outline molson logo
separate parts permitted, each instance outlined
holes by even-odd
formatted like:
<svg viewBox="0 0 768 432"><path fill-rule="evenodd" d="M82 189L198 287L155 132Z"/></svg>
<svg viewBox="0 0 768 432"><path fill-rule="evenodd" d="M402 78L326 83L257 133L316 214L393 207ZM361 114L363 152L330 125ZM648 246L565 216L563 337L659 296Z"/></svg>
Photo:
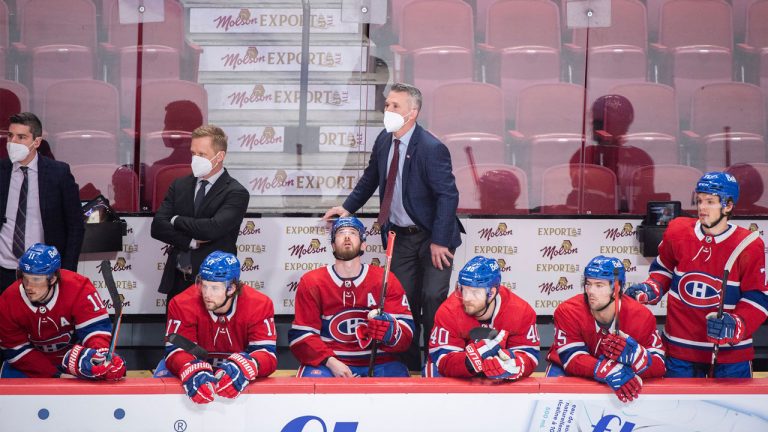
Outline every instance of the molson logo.
<svg viewBox="0 0 768 432"><path fill-rule="evenodd" d="M762 237L763 233L763 232L756 223L750 223L749 227L749 231L753 232L757 231Z"/></svg>
<svg viewBox="0 0 768 432"><path fill-rule="evenodd" d="M544 294L550 295L554 292L562 291L566 291L574 289L574 285L569 282L566 277L561 276L556 283L549 282L543 283L539 285L540 292Z"/></svg>
<svg viewBox="0 0 768 432"><path fill-rule="evenodd" d="M243 134L235 139L240 143L240 148L245 148L252 151L257 146L282 143L284 138L281 136L277 136L274 127L265 127L261 136L259 137L255 134Z"/></svg>
<svg viewBox="0 0 768 432"><path fill-rule="evenodd" d="M241 271L246 271L259 270L259 265L254 263L254 259L251 257L246 257L241 266Z"/></svg>
<svg viewBox="0 0 768 432"><path fill-rule="evenodd" d="M628 259L623 259L622 261L624 268L626 272L636 272L637 270L637 266L633 265L631 261Z"/></svg>
<svg viewBox="0 0 768 432"><path fill-rule="evenodd" d="M105 299L102 299L102 302L105 308L109 309L113 309L116 307L115 306L112 301L109 297ZM130 301L126 301L124 296L123 294L119 294L120 301L122 305L124 308L130 306Z"/></svg>
<svg viewBox="0 0 768 432"><path fill-rule="evenodd" d="M252 220L248 220L245 226L239 233L240 236L249 235L253 235L261 233L261 228L256 228L255 222Z"/></svg>
<svg viewBox="0 0 768 432"><path fill-rule="evenodd" d="M220 60L223 62L223 66L235 70L240 66L245 65L262 63L266 61L265 55L259 56L258 47L252 46L247 48L244 55L237 53L232 53L224 55Z"/></svg>
<svg viewBox="0 0 768 432"><path fill-rule="evenodd" d="M251 14L250 9L241 9L237 17L233 17L232 15L220 16L216 17L214 20L217 29L222 28L226 31L233 27L240 27L258 24L258 18L251 18Z"/></svg>
<svg viewBox="0 0 768 432"><path fill-rule="evenodd" d="M478 232L479 236L487 241L488 241L492 238L505 236L509 236L513 235L513 230L507 228L507 224L502 222L503 223L499 223L495 230L492 228L481 228Z"/></svg>
<svg viewBox="0 0 768 432"><path fill-rule="evenodd" d="M567 255L578 253L578 248L574 248L570 240L564 240L559 248L556 246L546 246L539 251L542 252L542 257L546 258L553 259L558 256Z"/></svg>
<svg viewBox="0 0 768 432"><path fill-rule="evenodd" d="M281 169L276 171L275 176L271 179L265 176L256 177L251 179L249 183L252 191L257 191L263 194L268 190L273 189L291 186L295 186L295 179L288 179L288 173L284 170Z"/></svg>
<svg viewBox="0 0 768 432"><path fill-rule="evenodd" d="M116 272L121 271L131 270L132 266L128 264L124 257L118 257L116 260L115 265L110 267L112 271ZM103 273L103 267L102 269L103 264L100 263L97 267L99 269L99 273Z"/></svg>
<svg viewBox="0 0 768 432"><path fill-rule="evenodd" d="M284 286L289 289L288 290L289 292L293 292L296 291L298 283L298 281L290 281Z"/></svg>
<svg viewBox="0 0 768 432"><path fill-rule="evenodd" d="M508 266L505 260L503 259L497 259L497 262L501 272L504 272L511 271L511 266Z"/></svg>
<svg viewBox="0 0 768 432"><path fill-rule="evenodd" d="M288 248L290 252L290 256L297 256L300 260L304 255L313 254L327 252L327 246L322 246L320 240L315 238L310 241L309 245L305 245L301 244L291 246Z"/></svg>
<svg viewBox="0 0 768 432"><path fill-rule="evenodd" d="M247 104L273 101L273 95L271 94L267 95L265 87L261 84L256 84L251 91L249 96L246 91L234 92L227 96L228 99L231 106L236 106L240 108Z"/></svg>
<svg viewBox="0 0 768 432"><path fill-rule="evenodd" d="M230 106L234 106L238 108L242 108L246 105L265 102L270 102L276 104L299 104L300 90L283 90L279 89L275 90L274 94L267 94L265 87L261 84L256 84L249 95L246 91L237 91L230 93L227 97ZM309 90L307 93L307 102L310 104L316 104L338 106L342 106L349 103L349 92L336 90Z"/></svg>
<svg viewBox="0 0 768 432"><path fill-rule="evenodd" d="M621 229L617 228L611 228L604 231L605 238L610 240L615 241L619 238L628 237L634 237L636 231L631 223L625 223Z"/></svg>
<svg viewBox="0 0 768 432"><path fill-rule="evenodd" d="M379 258L372 258L370 264L372 266L374 266L381 267L381 263Z"/></svg>

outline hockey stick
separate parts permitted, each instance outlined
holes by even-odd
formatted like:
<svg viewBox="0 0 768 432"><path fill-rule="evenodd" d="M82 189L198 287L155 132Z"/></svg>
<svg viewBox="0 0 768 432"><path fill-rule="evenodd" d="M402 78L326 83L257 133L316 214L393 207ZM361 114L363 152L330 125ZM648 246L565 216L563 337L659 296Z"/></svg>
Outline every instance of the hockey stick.
<svg viewBox="0 0 768 432"><path fill-rule="evenodd" d="M383 311L386 294L393 251L394 243L396 235L392 230L388 234L384 272L380 297L378 305L377 315L381 315ZM378 349L378 342L374 340L371 352L371 356L369 362L368 377L373 377L374 372L375 360Z"/></svg>
<svg viewBox="0 0 768 432"><path fill-rule="evenodd" d="M176 333L168 334L168 339L172 344L177 346L186 352L200 359L207 359L209 354L207 350L203 348L199 345L185 337L181 335Z"/></svg>
<svg viewBox="0 0 768 432"><path fill-rule="evenodd" d="M736 260L743 251L748 246L759 237L759 231L753 231L738 244L729 257L725 265L721 284L720 297L717 314L717 319L722 319L724 306L724 302L729 274ZM708 377L713 379L714 375L714 371L719 351L719 343L715 342L713 347L710 367Z"/></svg>
<svg viewBox="0 0 768 432"><path fill-rule="evenodd" d="M112 333L109 348L106 357L106 361L111 361L118 341L123 312L123 303L115 283L112 272L111 264L109 260L103 260L101 263L100 268L103 278L111 299L115 312Z"/></svg>
<svg viewBox="0 0 768 432"><path fill-rule="evenodd" d="M479 193L480 183L480 179L477 170L474 157L472 148L469 146L465 147L465 151L467 155L471 170L472 175L475 185L478 189Z"/></svg>
<svg viewBox="0 0 768 432"><path fill-rule="evenodd" d="M614 322L614 332L617 336L620 330L619 327L619 314L621 306L620 303L621 288L618 279L619 268L614 268L613 274L614 276L614 291L613 293L615 305Z"/></svg>
<svg viewBox="0 0 768 432"><path fill-rule="evenodd" d="M491 339L495 338L498 334L497 330L492 328L479 326L471 329L469 335L470 340L474 341L478 341L482 339Z"/></svg>

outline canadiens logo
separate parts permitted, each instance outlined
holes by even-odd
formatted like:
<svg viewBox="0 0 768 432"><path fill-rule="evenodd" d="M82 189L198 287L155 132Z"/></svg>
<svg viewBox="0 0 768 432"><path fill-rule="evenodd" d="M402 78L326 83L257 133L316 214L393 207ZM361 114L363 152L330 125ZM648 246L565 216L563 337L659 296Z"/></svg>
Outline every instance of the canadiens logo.
<svg viewBox="0 0 768 432"><path fill-rule="evenodd" d="M30 343L37 349L44 352L49 353L56 352L64 349L68 347L71 343L72 335L69 333L64 333L45 340L38 340L30 338Z"/></svg>
<svg viewBox="0 0 768 432"><path fill-rule="evenodd" d="M329 332L332 338L337 341L343 343L356 343L357 339L355 332L356 327L361 323L367 321L367 310L363 309L351 309L339 313L333 316L329 323Z"/></svg>
<svg viewBox="0 0 768 432"><path fill-rule="evenodd" d="M719 300L721 281L709 275L702 273L687 273L680 279L678 287L679 296L682 301L688 305L697 308L709 308L718 306Z"/></svg>

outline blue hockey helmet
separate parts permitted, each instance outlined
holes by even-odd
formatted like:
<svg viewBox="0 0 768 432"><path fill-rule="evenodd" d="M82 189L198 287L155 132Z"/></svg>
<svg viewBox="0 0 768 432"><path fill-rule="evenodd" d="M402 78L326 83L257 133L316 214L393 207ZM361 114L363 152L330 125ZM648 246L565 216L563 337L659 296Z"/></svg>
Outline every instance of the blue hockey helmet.
<svg viewBox="0 0 768 432"><path fill-rule="evenodd" d="M501 272L497 260L480 256L476 256L466 263L459 273L458 278L458 283L463 286L478 288L485 288L490 294L490 289L499 286L501 282Z"/></svg>
<svg viewBox="0 0 768 432"><path fill-rule="evenodd" d="M739 186L738 182L734 176L729 173L715 171L708 172L701 177L697 183L695 193L705 193L719 196L723 208L728 205L728 200L732 199L734 206L737 202L739 197Z"/></svg>
<svg viewBox="0 0 768 432"><path fill-rule="evenodd" d="M619 285L623 287L625 283L626 274L624 265L618 258L599 255L591 260L584 269L584 278L608 280L612 285L614 282L614 277L618 278ZM615 276L613 270L618 269L618 274Z"/></svg>
<svg viewBox="0 0 768 432"><path fill-rule="evenodd" d="M61 257L58 251L54 246L50 246L40 243L36 243L28 249L21 257L19 261L19 269L22 273L36 275L43 275L50 276L60 269L61 265Z"/></svg>
<svg viewBox="0 0 768 432"><path fill-rule="evenodd" d="M237 257L233 254L220 251L214 251L205 258L200 268L199 275L202 280L209 281L230 283L234 281L238 281L240 276L240 263Z"/></svg>
<svg viewBox="0 0 768 432"><path fill-rule="evenodd" d="M334 242L336 234L338 230L344 227L352 227L356 229L359 233L360 238L361 242L364 242L366 238L366 229L363 223L357 218L353 216L348 216L346 217L341 217L336 220L332 226L330 239L332 244Z"/></svg>

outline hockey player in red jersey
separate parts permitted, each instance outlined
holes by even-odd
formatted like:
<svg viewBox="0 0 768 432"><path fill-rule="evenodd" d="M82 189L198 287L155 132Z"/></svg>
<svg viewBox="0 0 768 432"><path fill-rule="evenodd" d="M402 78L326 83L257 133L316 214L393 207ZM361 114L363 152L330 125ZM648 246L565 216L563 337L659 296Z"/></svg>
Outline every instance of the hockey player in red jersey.
<svg viewBox="0 0 768 432"><path fill-rule="evenodd" d="M739 197L739 184L732 175L722 172L708 172L698 181L695 189L698 218L676 218L669 225L659 246L659 255L651 264L649 277L643 282L629 287L625 293L644 304L656 304L667 293L667 319L663 336L667 346L667 377L705 377L709 370L714 342L721 344L714 377L752 377L751 362L754 356L752 334L765 320L768 313L768 290L766 286L764 243L759 238L746 247L738 257L730 273L725 291L723 318L717 319L717 312L721 294L721 280L725 264L736 247L751 231L728 222Z"/></svg>
<svg viewBox="0 0 768 432"><path fill-rule="evenodd" d="M592 259L584 269L584 293L572 297L559 305L554 312L554 341L547 358L550 362L546 375L550 377L567 375L593 378L610 386L621 401L628 402L638 397L642 386L642 378L662 377L665 372L665 353L653 314L633 299L620 295L625 282L625 268L619 259L600 255ZM617 281L620 290L613 290ZM616 318L617 305L620 310Z"/></svg>
<svg viewBox="0 0 768 432"><path fill-rule="evenodd" d="M37 243L28 249L19 259L18 280L7 288L0 298L0 346L6 359L0 378L45 377L57 377L64 373L80 378L94 380L118 380L125 376L126 369L122 358L115 353L109 362L106 357L110 341L112 326L108 313L93 284L84 276L61 268L61 256L55 247Z"/></svg>
<svg viewBox="0 0 768 432"><path fill-rule="evenodd" d="M269 376L276 370L276 336L273 304L270 298L240 281L240 262L234 254L216 251L208 255L202 263L196 283L172 299L169 306L166 335L178 334L196 343L209 352L209 358L201 359L166 341L166 356L155 373L155 377L168 376L169 372L179 378L187 395L196 403L203 404L211 402L215 395L227 398L236 398L246 386L257 378Z"/></svg>
<svg viewBox="0 0 768 432"><path fill-rule="evenodd" d="M477 256L465 264L459 273L456 290L443 303L438 309L429 342L429 360L424 370L424 376L465 377L484 376L491 379L504 380L516 380L530 375L538 365L539 343L535 312L529 304L501 285L501 275L499 265L495 259ZM472 340L469 333L472 329L481 326L499 331L496 336L488 339Z"/></svg>
<svg viewBox="0 0 768 432"><path fill-rule="evenodd" d="M395 276L390 273L382 315L376 315L382 288L383 268L364 264L360 260L365 242L365 227L356 217L343 217L336 220L331 231L332 246L335 259L335 264L313 270L303 275L297 287L295 302L295 318L289 334L290 350L301 364L297 377L347 377L367 375L373 339L380 343L374 367L374 377L410 376L407 367L395 358L395 354L407 350L412 340L414 323L403 288Z"/></svg>

